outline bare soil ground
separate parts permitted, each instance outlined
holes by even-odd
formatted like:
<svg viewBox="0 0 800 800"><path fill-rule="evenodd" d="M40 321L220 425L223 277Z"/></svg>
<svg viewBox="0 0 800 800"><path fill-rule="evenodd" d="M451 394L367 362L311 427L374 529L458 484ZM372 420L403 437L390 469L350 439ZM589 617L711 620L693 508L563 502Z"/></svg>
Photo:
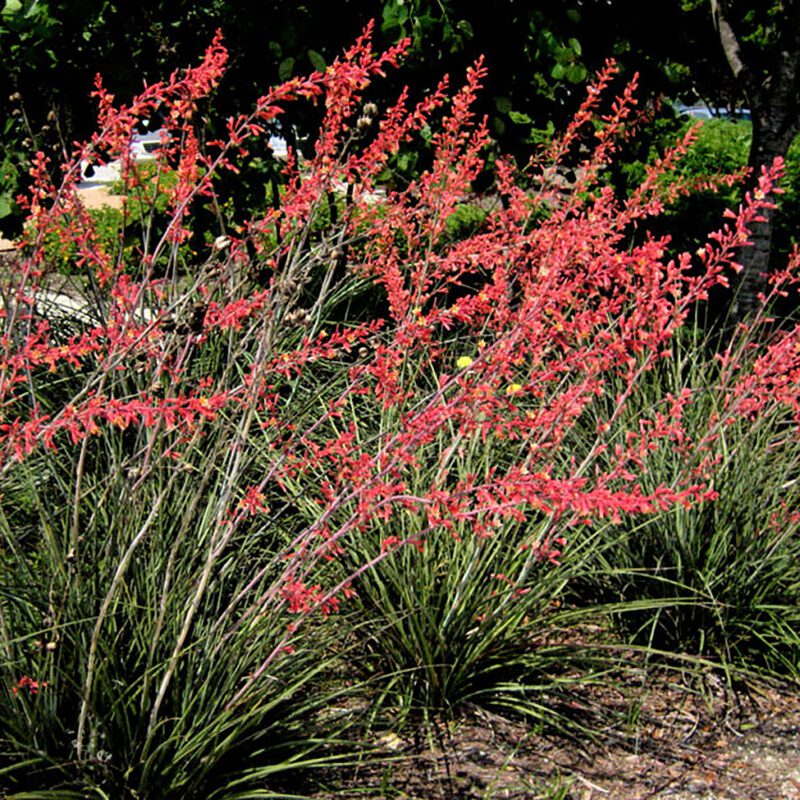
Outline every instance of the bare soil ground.
<svg viewBox="0 0 800 800"><path fill-rule="evenodd" d="M114 208L121 208L124 198L120 195L111 194L107 186L99 186L80 190L80 194L82 201L87 209L99 209L106 206Z"/></svg>
<svg viewBox="0 0 800 800"><path fill-rule="evenodd" d="M588 689L575 703L579 715L586 714L586 723L599 724L596 737L566 736L534 730L522 723L482 712L470 713L432 737L388 733L377 736L375 743L384 752L361 767L331 776L329 792L315 795L320 800L334 797L383 798L397 800L472 800L497 798L543 800L651 800L800 800L800 686L762 686L731 693L716 676L707 675L704 686L692 689L665 681L657 686L619 686ZM603 726L601 719L616 720Z"/></svg>

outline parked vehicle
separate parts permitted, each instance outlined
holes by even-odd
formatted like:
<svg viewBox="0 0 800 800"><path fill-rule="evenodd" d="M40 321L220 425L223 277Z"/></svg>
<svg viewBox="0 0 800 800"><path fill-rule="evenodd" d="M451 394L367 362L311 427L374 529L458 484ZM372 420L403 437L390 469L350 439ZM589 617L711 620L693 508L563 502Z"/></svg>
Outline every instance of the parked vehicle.
<svg viewBox="0 0 800 800"><path fill-rule="evenodd" d="M749 109L743 108L730 109L728 108L714 108L704 105L687 106L682 104L672 104L676 111L681 116L685 116L700 120L717 119L727 119L733 121L751 121L751 113Z"/></svg>
<svg viewBox="0 0 800 800"><path fill-rule="evenodd" d="M113 184L120 179L122 166L120 159L115 159L105 164L94 164L85 160L81 161L81 181L78 186L79 189L89 189L97 186ZM134 133L131 140L131 152L135 162L139 163L154 160L156 151L168 138L169 134L164 128L144 133Z"/></svg>

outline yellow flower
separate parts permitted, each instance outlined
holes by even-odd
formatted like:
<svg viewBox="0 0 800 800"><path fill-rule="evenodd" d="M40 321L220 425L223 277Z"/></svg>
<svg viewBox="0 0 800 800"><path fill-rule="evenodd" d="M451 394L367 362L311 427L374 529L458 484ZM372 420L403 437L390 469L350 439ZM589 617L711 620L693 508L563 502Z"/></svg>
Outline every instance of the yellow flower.
<svg viewBox="0 0 800 800"><path fill-rule="evenodd" d="M506 395L513 395L517 393L522 389L522 385L518 383L512 383L507 387L505 391Z"/></svg>
<svg viewBox="0 0 800 800"><path fill-rule="evenodd" d="M465 369L469 367L473 364L473 359L468 356L460 356L456 362L456 366L460 369Z"/></svg>

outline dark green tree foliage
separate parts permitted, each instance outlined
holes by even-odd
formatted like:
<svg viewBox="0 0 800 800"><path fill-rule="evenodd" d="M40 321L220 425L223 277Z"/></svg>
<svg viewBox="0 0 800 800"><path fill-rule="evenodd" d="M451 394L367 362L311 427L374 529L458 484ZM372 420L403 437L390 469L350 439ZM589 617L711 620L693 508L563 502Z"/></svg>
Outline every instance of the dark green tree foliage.
<svg viewBox="0 0 800 800"><path fill-rule="evenodd" d="M323 69L345 43L351 41L371 18L376 18L385 44L409 35L413 44L402 80L421 93L448 71L456 81L479 54L485 54L490 75L481 110L490 115L495 135L518 152L569 117L575 107L569 96L611 51L602 44L603 56L591 63L583 56L582 0L563 4L521 4L508 0L490 4L463 4L447 0L385 0L379 3L356 0L263 3L255 0L210 0L201 4L190 0L143 0L133 5L110 0L6 0L0 23L0 47L7 56L0 60L0 78L9 91L0 98L0 114L8 121L2 135L6 154L0 193L0 220L12 211L12 200L24 171L24 153L41 148L55 152L93 130L94 104L90 97L95 74L102 74L106 85L122 100L140 89L143 80L151 81L192 61L220 27L232 58L224 86L211 102L208 118L218 120L253 101L267 86L311 69ZM307 111L282 133L291 139L295 129L301 138L315 130L317 118ZM395 96L401 79L390 77L383 89L386 100ZM259 167L266 153L253 153L251 162ZM264 174L257 171L256 183L264 184ZM239 191L247 191L246 175Z"/></svg>
<svg viewBox="0 0 800 800"><path fill-rule="evenodd" d="M94 123L94 103L90 96L96 72L121 100L134 94L143 84L191 62L220 27L232 59L223 90L208 101L207 115L212 124L249 104L270 85L294 75L321 68L374 17L385 44L407 35L413 44L401 79L390 75L377 104L395 97L401 80L419 95L448 71L456 82L478 54L484 54L489 73L479 111L486 114L503 150L525 156L571 115L585 79L611 55L623 62L628 77L640 73L640 94L706 102L713 107L749 106L753 115L753 141L749 162L754 168L785 154L798 129L797 70L800 59L800 0L677 0L643 5L639 0L572 0L562 3L521 3L514 0L469 4L448 0L351 0L302 2L247 0L146 0L133 4L109 0L0 0L0 81L6 89L0 97L0 226L13 233L14 197L25 182L25 156L38 148L54 153L89 134ZM267 147L253 153L228 188L242 214L276 196L264 188L277 175ZM756 244L742 256L746 267L738 313L745 313L752 305L769 261L772 219L756 230ZM313 109L292 110L281 133L297 145L316 129L318 117ZM402 154L392 170L401 177L424 165L424 153ZM624 191L624 174L611 177Z"/></svg>
<svg viewBox="0 0 800 800"><path fill-rule="evenodd" d="M5 0L0 17L0 83L4 88L0 101L2 147L0 151L0 226L13 230L13 198L25 182L25 160L36 148L57 155L74 140L87 137L94 129L96 107L91 94L96 73L121 101L139 91L143 81L153 81L194 61L210 41L216 28L222 28L232 63L220 91L210 102L209 119L222 120L235 109L241 110L272 85L289 76L321 68L381 10L373 4L343 0L334 4L317 0L299 4L279 0L267 3L250 0L209 0L200 4L190 0L142 0L136 3L122 3L115 0Z"/></svg>
<svg viewBox="0 0 800 800"><path fill-rule="evenodd" d="M492 118L493 131L496 136L518 146L531 127L543 128L556 117L566 118L572 109L565 102L575 87L583 84L588 74L581 43L577 37L581 19L578 2L559 4L522 4L507 0L495 3L475 4L421 0L389 0L384 4L383 27L389 36L409 35L413 41L412 61L417 70L428 72L431 79L442 71L454 72L463 70L479 53L485 55L488 74L483 108Z"/></svg>
<svg viewBox="0 0 800 800"><path fill-rule="evenodd" d="M33 147L34 142L26 138L32 127L27 108L21 104L22 97L19 91L22 76L27 73L43 75L52 71L58 57L50 45L58 27L58 21L51 17L46 4L23 3L18 0L6 0L0 15L0 83L6 89L0 97L0 203L0 219L9 216L14 209L13 198L19 187L19 174L25 162L25 149ZM37 102L36 123L38 132L46 125Z"/></svg>

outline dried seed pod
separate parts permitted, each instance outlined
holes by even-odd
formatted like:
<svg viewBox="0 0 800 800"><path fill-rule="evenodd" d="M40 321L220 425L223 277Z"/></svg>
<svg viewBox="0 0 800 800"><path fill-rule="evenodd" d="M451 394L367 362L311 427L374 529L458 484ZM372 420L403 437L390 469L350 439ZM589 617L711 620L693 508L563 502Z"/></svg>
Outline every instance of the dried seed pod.
<svg viewBox="0 0 800 800"><path fill-rule="evenodd" d="M285 322L289 325L298 325L302 327L306 327L311 324L311 317L309 313L306 309L294 309L288 313L285 318Z"/></svg>
<svg viewBox="0 0 800 800"><path fill-rule="evenodd" d="M292 298L300 287L296 281L290 279L286 279L279 282L276 287L276 291L279 297L284 298Z"/></svg>

